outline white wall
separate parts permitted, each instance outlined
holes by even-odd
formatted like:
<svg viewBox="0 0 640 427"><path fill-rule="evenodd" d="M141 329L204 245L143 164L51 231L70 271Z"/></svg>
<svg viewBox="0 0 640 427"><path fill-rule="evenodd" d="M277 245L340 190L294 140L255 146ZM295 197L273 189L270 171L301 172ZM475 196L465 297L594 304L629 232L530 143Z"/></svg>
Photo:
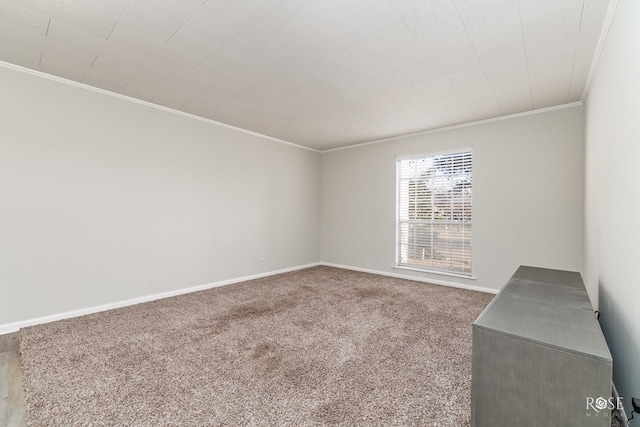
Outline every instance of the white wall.
<svg viewBox="0 0 640 427"><path fill-rule="evenodd" d="M599 288L601 323L614 360L614 381L629 413L631 409L631 397L640 397L640 288L638 275L640 258L640 167L640 117L638 103L640 99L640 27L638 23L640 16L640 2L633 0L621 0L618 4L585 105L586 171L585 208L585 279L590 286Z"/></svg>
<svg viewBox="0 0 640 427"><path fill-rule="evenodd" d="M0 66L0 325L234 278L319 262L319 154L213 124ZM264 262L258 263L258 252L264 252Z"/></svg>
<svg viewBox="0 0 640 427"><path fill-rule="evenodd" d="M322 153L321 236L323 262L397 274L410 274L423 278L499 290L520 264L581 271L583 263L583 111L581 107L573 107L543 113L404 138L382 143ZM395 157L452 150L473 147L473 232L472 268L477 280L462 279L393 269L395 254Z"/></svg>

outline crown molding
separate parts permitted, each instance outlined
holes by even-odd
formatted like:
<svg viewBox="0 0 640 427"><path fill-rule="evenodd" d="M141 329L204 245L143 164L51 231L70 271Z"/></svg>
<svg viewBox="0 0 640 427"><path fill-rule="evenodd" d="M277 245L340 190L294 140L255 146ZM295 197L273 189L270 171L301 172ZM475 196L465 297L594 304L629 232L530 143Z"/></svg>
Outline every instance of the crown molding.
<svg viewBox="0 0 640 427"><path fill-rule="evenodd" d="M520 117L540 114L563 109L584 106L581 101L527 111L480 120L432 129L381 139L340 147L324 150L320 153L325 153L347 149L358 148L364 146L377 144L414 137L453 130L468 127L507 120Z"/></svg>
<svg viewBox="0 0 640 427"><path fill-rule="evenodd" d="M618 4L618 0L610 0L609 7L603 24L598 42L595 50L593 59L585 85L585 87L581 96L580 101L584 103L590 89L593 78L595 74L604 45Z"/></svg>
<svg viewBox="0 0 640 427"><path fill-rule="evenodd" d="M0 61L0 66L6 68L43 78L49 80L108 96L131 102L178 115L235 131L275 142L318 153L322 152L316 149L291 142L227 124L203 117L139 99L74 81L10 63Z"/></svg>

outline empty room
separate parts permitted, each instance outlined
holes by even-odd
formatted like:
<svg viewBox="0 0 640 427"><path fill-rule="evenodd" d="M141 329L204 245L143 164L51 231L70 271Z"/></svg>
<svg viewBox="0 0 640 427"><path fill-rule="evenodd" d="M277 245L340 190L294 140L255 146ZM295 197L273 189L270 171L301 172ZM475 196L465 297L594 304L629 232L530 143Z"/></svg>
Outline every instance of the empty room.
<svg viewBox="0 0 640 427"><path fill-rule="evenodd" d="M0 0L0 426L47 426L388 425L399 426L640 426L640 300L636 266L640 259L640 169L635 161L640 159L640 1L625 0Z"/></svg>

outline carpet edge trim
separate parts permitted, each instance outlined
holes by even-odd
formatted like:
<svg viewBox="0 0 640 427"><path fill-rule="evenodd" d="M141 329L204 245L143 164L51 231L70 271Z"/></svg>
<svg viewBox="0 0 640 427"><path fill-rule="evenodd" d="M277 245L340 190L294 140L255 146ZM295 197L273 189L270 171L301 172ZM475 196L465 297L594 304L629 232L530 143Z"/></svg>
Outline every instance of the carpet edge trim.
<svg viewBox="0 0 640 427"><path fill-rule="evenodd" d="M423 282L443 286L458 288L476 291L493 294L497 294L499 290L495 289L447 281L436 279L420 277L407 274L395 273L384 271L357 267L325 262L321 262L320 265L337 268L385 276L390 277Z"/></svg>
<svg viewBox="0 0 640 427"><path fill-rule="evenodd" d="M320 262L306 264L252 275L239 277L201 285L148 295L101 305L84 308L40 317L6 324L0 324L0 335L16 332L21 328L37 325L100 312L166 298L200 291L232 284L266 277L313 267L321 265Z"/></svg>

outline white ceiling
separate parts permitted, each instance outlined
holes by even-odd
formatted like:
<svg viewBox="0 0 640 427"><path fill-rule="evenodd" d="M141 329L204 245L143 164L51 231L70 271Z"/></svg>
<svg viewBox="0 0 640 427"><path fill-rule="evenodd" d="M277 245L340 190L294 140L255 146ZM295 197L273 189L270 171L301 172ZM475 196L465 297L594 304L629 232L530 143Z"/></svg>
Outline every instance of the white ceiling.
<svg viewBox="0 0 640 427"><path fill-rule="evenodd" d="M0 0L0 60L165 106L280 139L321 150L568 103L581 99L610 0Z"/></svg>

